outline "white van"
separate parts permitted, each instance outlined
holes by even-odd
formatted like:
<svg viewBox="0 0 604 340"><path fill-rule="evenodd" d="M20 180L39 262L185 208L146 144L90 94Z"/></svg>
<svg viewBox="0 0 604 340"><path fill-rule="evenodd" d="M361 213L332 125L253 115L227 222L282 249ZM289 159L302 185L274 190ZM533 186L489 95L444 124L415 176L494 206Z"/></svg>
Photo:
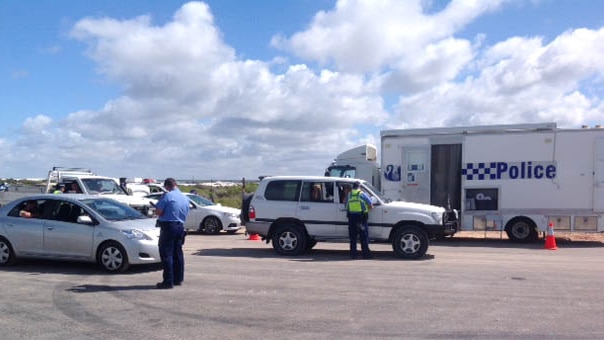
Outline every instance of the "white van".
<svg viewBox="0 0 604 340"><path fill-rule="evenodd" d="M359 179L328 177L306 176L277 176L264 178L260 183L255 193L242 203L242 215L248 234L258 234L267 242L272 241L273 248L279 253L285 255L298 255L313 248L317 242L343 240L348 240L348 224L345 205L345 189ZM440 236L455 234L457 227L456 218L440 207L424 204L404 202L389 202L380 195L378 191L365 181L360 181L362 190L372 198L375 207L369 212L369 238L373 241L392 242L394 252L401 258L414 259L423 257L428 248L429 240ZM311 193L312 186L320 186L321 195L319 200L312 200Z"/></svg>

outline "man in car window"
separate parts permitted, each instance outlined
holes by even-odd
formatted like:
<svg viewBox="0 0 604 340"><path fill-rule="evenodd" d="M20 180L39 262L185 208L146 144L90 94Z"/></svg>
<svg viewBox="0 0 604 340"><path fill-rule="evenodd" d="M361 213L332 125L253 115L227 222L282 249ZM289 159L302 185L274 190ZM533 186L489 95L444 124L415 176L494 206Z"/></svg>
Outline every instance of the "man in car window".
<svg viewBox="0 0 604 340"><path fill-rule="evenodd" d="M21 217L30 218L34 218L39 217L38 214L38 209L37 202L34 200L29 200L31 201L27 201L26 205L21 211L20 209L19 216Z"/></svg>
<svg viewBox="0 0 604 340"><path fill-rule="evenodd" d="M164 188L169 191L164 193L156 204L156 212L158 216L158 222L161 228L159 242L159 250L163 268L163 281L156 284L157 289L171 289L175 285L181 285L184 278L184 257L182 247L184 240L184 225L189 209L189 200L177 187L177 182L173 178L169 178L164 181Z"/></svg>

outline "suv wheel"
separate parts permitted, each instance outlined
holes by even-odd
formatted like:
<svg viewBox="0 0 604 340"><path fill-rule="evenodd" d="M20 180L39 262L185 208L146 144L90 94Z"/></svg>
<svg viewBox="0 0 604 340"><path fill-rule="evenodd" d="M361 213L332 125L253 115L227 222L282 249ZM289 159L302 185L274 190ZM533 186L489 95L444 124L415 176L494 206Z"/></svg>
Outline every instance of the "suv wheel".
<svg viewBox="0 0 604 340"><path fill-rule="evenodd" d="M396 230L392 240L393 251L400 257L407 259L418 259L424 256L428 248L428 238L425 232L416 226L406 226Z"/></svg>
<svg viewBox="0 0 604 340"><path fill-rule="evenodd" d="M272 236L272 243L273 247L279 254L293 256L302 254L306 249L307 237L301 227L287 225L278 227Z"/></svg>

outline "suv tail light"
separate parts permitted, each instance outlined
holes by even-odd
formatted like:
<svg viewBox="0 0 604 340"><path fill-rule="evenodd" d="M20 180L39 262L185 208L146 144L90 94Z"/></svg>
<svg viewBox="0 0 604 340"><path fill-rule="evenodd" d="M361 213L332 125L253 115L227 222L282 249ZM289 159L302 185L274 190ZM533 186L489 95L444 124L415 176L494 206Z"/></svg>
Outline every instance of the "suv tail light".
<svg viewBox="0 0 604 340"><path fill-rule="evenodd" d="M248 211L248 216L250 220L252 220L256 218L255 210L253 206L250 205Z"/></svg>

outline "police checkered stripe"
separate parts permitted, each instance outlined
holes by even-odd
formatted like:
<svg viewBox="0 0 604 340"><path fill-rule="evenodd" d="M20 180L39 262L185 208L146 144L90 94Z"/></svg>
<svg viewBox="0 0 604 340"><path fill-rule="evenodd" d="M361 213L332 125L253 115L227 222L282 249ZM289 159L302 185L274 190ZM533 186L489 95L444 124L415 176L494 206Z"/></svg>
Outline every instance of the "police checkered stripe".
<svg viewBox="0 0 604 340"><path fill-rule="evenodd" d="M467 163L465 167L462 170L462 176L465 176L465 180L492 180L496 179L497 175L497 166L496 162L492 162L488 163L478 162L480 163Z"/></svg>

